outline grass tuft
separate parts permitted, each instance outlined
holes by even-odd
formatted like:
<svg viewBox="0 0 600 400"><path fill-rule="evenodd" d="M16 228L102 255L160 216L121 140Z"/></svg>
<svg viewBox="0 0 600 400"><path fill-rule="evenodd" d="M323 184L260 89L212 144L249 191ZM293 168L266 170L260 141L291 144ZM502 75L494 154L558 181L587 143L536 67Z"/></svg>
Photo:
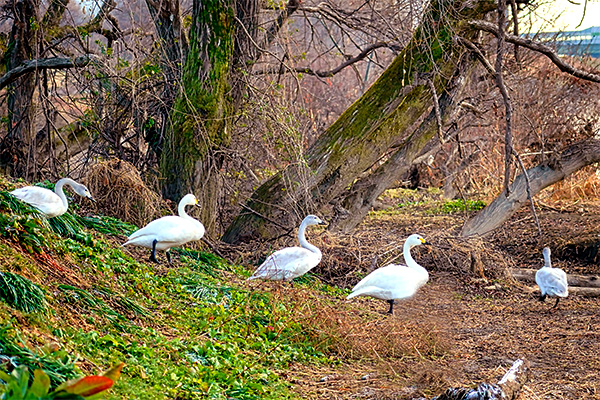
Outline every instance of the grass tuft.
<svg viewBox="0 0 600 400"><path fill-rule="evenodd" d="M12 307L16 309L27 313L31 312L44 310L46 307L46 301L43 290L28 279L20 275L9 272L0 272L0 298Z"/></svg>

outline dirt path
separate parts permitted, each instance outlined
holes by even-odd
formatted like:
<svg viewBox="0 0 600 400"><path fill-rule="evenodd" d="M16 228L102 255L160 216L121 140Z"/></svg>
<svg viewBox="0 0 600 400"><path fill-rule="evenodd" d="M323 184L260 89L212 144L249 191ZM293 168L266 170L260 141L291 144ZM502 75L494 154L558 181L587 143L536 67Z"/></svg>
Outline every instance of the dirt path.
<svg viewBox="0 0 600 400"><path fill-rule="evenodd" d="M482 381L496 382L517 357L531 360L531 379L520 395L520 399L600 399L600 302L596 299L579 298L574 296L560 303L556 310L549 311L553 303L539 303L533 293L517 289L474 290L466 287L449 276L437 276L414 298L399 305L393 318L416 329L432 328L445 349L441 356L411 355L394 359L380 359L375 355L330 368L311 369L299 368L291 371L289 379L304 398L325 399L408 399L434 396L450 386L473 386ZM381 301L362 299L350 305L379 315L382 320L391 317L381 314L386 305ZM376 336L382 333L374 329L372 334Z"/></svg>

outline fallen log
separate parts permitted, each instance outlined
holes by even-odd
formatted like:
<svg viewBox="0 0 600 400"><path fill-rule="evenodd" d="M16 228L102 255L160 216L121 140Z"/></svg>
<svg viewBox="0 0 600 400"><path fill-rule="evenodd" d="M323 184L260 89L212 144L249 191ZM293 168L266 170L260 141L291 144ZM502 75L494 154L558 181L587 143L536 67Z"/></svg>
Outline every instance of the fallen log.
<svg viewBox="0 0 600 400"><path fill-rule="evenodd" d="M600 288L600 276L596 275L589 275L567 274L567 280L569 287ZM535 282L535 273L538 271L535 269L512 269L510 272L515 279L522 281L531 282Z"/></svg>
<svg viewBox="0 0 600 400"><path fill-rule="evenodd" d="M477 387L473 389L463 388L451 388L446 390L442 395L434 397L432 400L512 400L516 399L522 387L526 382L528 378L529 362L526 360L517 359L512 366L497 384L482 383Z"/></svg>

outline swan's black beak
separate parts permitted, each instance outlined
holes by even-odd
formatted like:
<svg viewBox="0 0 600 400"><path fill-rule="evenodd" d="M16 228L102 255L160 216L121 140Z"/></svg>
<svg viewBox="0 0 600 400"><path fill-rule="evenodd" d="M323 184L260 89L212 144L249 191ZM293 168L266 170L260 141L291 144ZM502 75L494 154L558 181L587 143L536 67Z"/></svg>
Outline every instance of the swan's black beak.
<svg viewBox="0 0 600 400"><path fill-rule="evenodd" d="M326 226L329 224L325 223L327 222L321 221L317 224L320 226Z"/></svg>
<svg viewBox="0 0 600 400"><path fill-rule="evenodd" d="M91 195L87 197L88 199L95 203L97 202Z"/></svg>

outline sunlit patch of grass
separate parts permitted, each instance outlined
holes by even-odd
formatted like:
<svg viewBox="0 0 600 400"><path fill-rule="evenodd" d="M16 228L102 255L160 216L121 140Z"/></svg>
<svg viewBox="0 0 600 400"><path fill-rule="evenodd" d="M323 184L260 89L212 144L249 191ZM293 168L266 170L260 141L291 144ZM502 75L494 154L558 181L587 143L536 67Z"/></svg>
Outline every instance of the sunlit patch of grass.
<svg viewBox="0 0 600 400"><path fill-rule="evenodd" d="M446 214L450 214L458 212L473 211L477 211L482 209L486 206L485 202L481 200L459 199L452 200L446 201L428 211L429 213L438 214L436 213Z"/></svg>

